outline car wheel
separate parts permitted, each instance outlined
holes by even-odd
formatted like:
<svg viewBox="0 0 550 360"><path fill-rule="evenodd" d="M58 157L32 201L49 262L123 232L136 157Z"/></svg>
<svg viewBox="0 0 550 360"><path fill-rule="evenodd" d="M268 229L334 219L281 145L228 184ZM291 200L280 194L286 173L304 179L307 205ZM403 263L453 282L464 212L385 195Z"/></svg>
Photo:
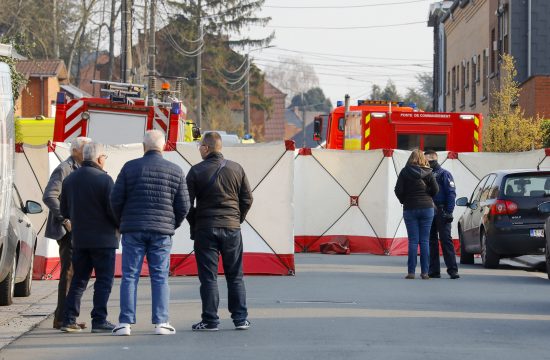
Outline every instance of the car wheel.
<svg viewBox="0 0 550 360"><path fill-rule="evenodd" d="M460 264L474 264L474 254L467 253L464 242L463 235L461 231L459 231L460 253Z"/></svg>
<svg viewBox="0 0 550 360"><path fill-rule="evenodd" d="M11 305L13 301L15 280L16 266L16 257L15 255L12 262L12 266L10 271L2 282L0 282L0 306L4 306Z"/></svg>
<svg viewBox="0 0 550 360"><path fill-rule="evenodd" d="M499 264L500 258L487 244L487 237L484 231L482 231L481 236L481 255L483 266L486 268L497 268Z"/></svg>
<svg viewBox="0 0 550 360"><path fill-rule="evenodd" d="M32 281L33 274L34 258L34 253L31 257L31 261L27 276L26 277L24 281L19 283L15 284L14 289L14 295L17 297L27 297L31 295Z"/></svg>

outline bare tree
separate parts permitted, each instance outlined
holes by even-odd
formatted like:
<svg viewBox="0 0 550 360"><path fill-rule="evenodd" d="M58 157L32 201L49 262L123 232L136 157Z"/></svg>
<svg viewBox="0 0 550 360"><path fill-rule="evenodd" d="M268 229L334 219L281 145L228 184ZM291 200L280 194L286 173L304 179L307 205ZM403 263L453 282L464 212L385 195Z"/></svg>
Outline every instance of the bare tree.
<svg viewBox="0 0 550 360"><path fill-rule="evenodd" d="M305 62L301 57L280 57L277 66L268 66L265 70L267 80L281 90L287 93L287 106L293 97L305 92L319 85L319 80L313 67Z"/></svg>

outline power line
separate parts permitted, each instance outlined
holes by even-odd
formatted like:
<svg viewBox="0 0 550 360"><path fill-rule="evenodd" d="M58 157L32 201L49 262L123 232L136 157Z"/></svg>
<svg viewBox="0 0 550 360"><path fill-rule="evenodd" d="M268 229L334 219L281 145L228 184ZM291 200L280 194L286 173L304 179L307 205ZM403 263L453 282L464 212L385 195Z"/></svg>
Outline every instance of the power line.
<svg viewBox="0 0 550 360"><path fill-rule="evenodd" d="M296 53L303 54L307 54L324 55L336 57L355 58L361 59L384 60L392 60L399 61L397 60L410 61L432 61L432 59L407 58L391 58L379 57L361 56L345 55L328 53L316 52L312 52L296 50L288 49L275 46L269 49L277 49L283 51Z"/></svg>
<svg viewBox="0 0 550 360"><path fill-rule="evenodd" d="M366 68L370 67L379 68L394 68L413 67L417 67L432 68L432 64L422 64L418 63L406 64L353 64L321 63L307 63L307 65L317 66L332 67L336 67L340 68L344 67L351 68ZM275 60L267 58L258 58L258 60L269 61L284 64L294 64L294 62L290 61L279 60ZM403 69L405 71L409 69Z"/></svg>
<svg viewBox="0 0 550 360"><path fill-rule="evenodd" d="M411 22L406 23L402 23L379 25L360 26L338 27L316 27L294 26L278 26L266 25L268 26L260 25L253 25L256 26L261 26L266 28L285 29L293 29L316 30L347 30L364 29L383 28L404 26L422 24L426 24L425 20L421 21Z"/></svg>
<svg viewBox="0 0 550 360"><path fill-rule="evenodd" d="M269 5L263 6L266 8L271 8L292 9L341 9L358 8L375 7L382 6L401 5L415 3L424 2L428 0L411 0L409 1L400 2L382 3L373 4L351 5L329 6L289 6Z"/></svg>

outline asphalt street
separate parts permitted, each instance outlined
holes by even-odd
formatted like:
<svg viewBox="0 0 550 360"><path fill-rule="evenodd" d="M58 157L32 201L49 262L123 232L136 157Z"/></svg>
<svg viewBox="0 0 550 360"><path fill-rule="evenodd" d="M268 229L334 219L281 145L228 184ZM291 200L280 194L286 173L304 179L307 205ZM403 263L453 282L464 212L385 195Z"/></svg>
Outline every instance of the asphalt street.
<svg viewBox="0 0 550 360"><path fill-rule="evenodd" d="M545 274L520 267L503 266L495 270L486 270L479 265L461 266L461 279L405 280L406 258L362 255L340 256L301 254L296 256L297 272L296 277L246 277L251 326L249 331L235 331L226 308L225 285L220 277L222 329L217 332L197 333L190 330L191 325L200 319L200 302L198 292L198 279L194 277L171 278L171 322L178 331L175 336L154 336L151 322L149 281L145 277L140 280L138 318L131 337L116 337L106 334L67 334L51 329L51 317L0 351L0 360L128 359L314 359L550 359L550 283ZM110 320L116 322L118 314L119 284L117 280L110 301ZM85 293L80 320L89 322L92 289Z"/></svg>

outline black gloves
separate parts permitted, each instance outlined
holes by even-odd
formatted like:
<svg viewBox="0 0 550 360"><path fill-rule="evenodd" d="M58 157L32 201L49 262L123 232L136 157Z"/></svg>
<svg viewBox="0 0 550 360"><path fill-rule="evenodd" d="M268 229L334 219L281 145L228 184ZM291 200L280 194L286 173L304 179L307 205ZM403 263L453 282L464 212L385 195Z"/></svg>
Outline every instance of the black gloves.
<svg viewBox="0 0 550 360"><path fill-rule="evenodd" d="M448 213L444 211L442 213L442 217L445 222L448 223L452 223L454 218L452 213Z"/></svg>

